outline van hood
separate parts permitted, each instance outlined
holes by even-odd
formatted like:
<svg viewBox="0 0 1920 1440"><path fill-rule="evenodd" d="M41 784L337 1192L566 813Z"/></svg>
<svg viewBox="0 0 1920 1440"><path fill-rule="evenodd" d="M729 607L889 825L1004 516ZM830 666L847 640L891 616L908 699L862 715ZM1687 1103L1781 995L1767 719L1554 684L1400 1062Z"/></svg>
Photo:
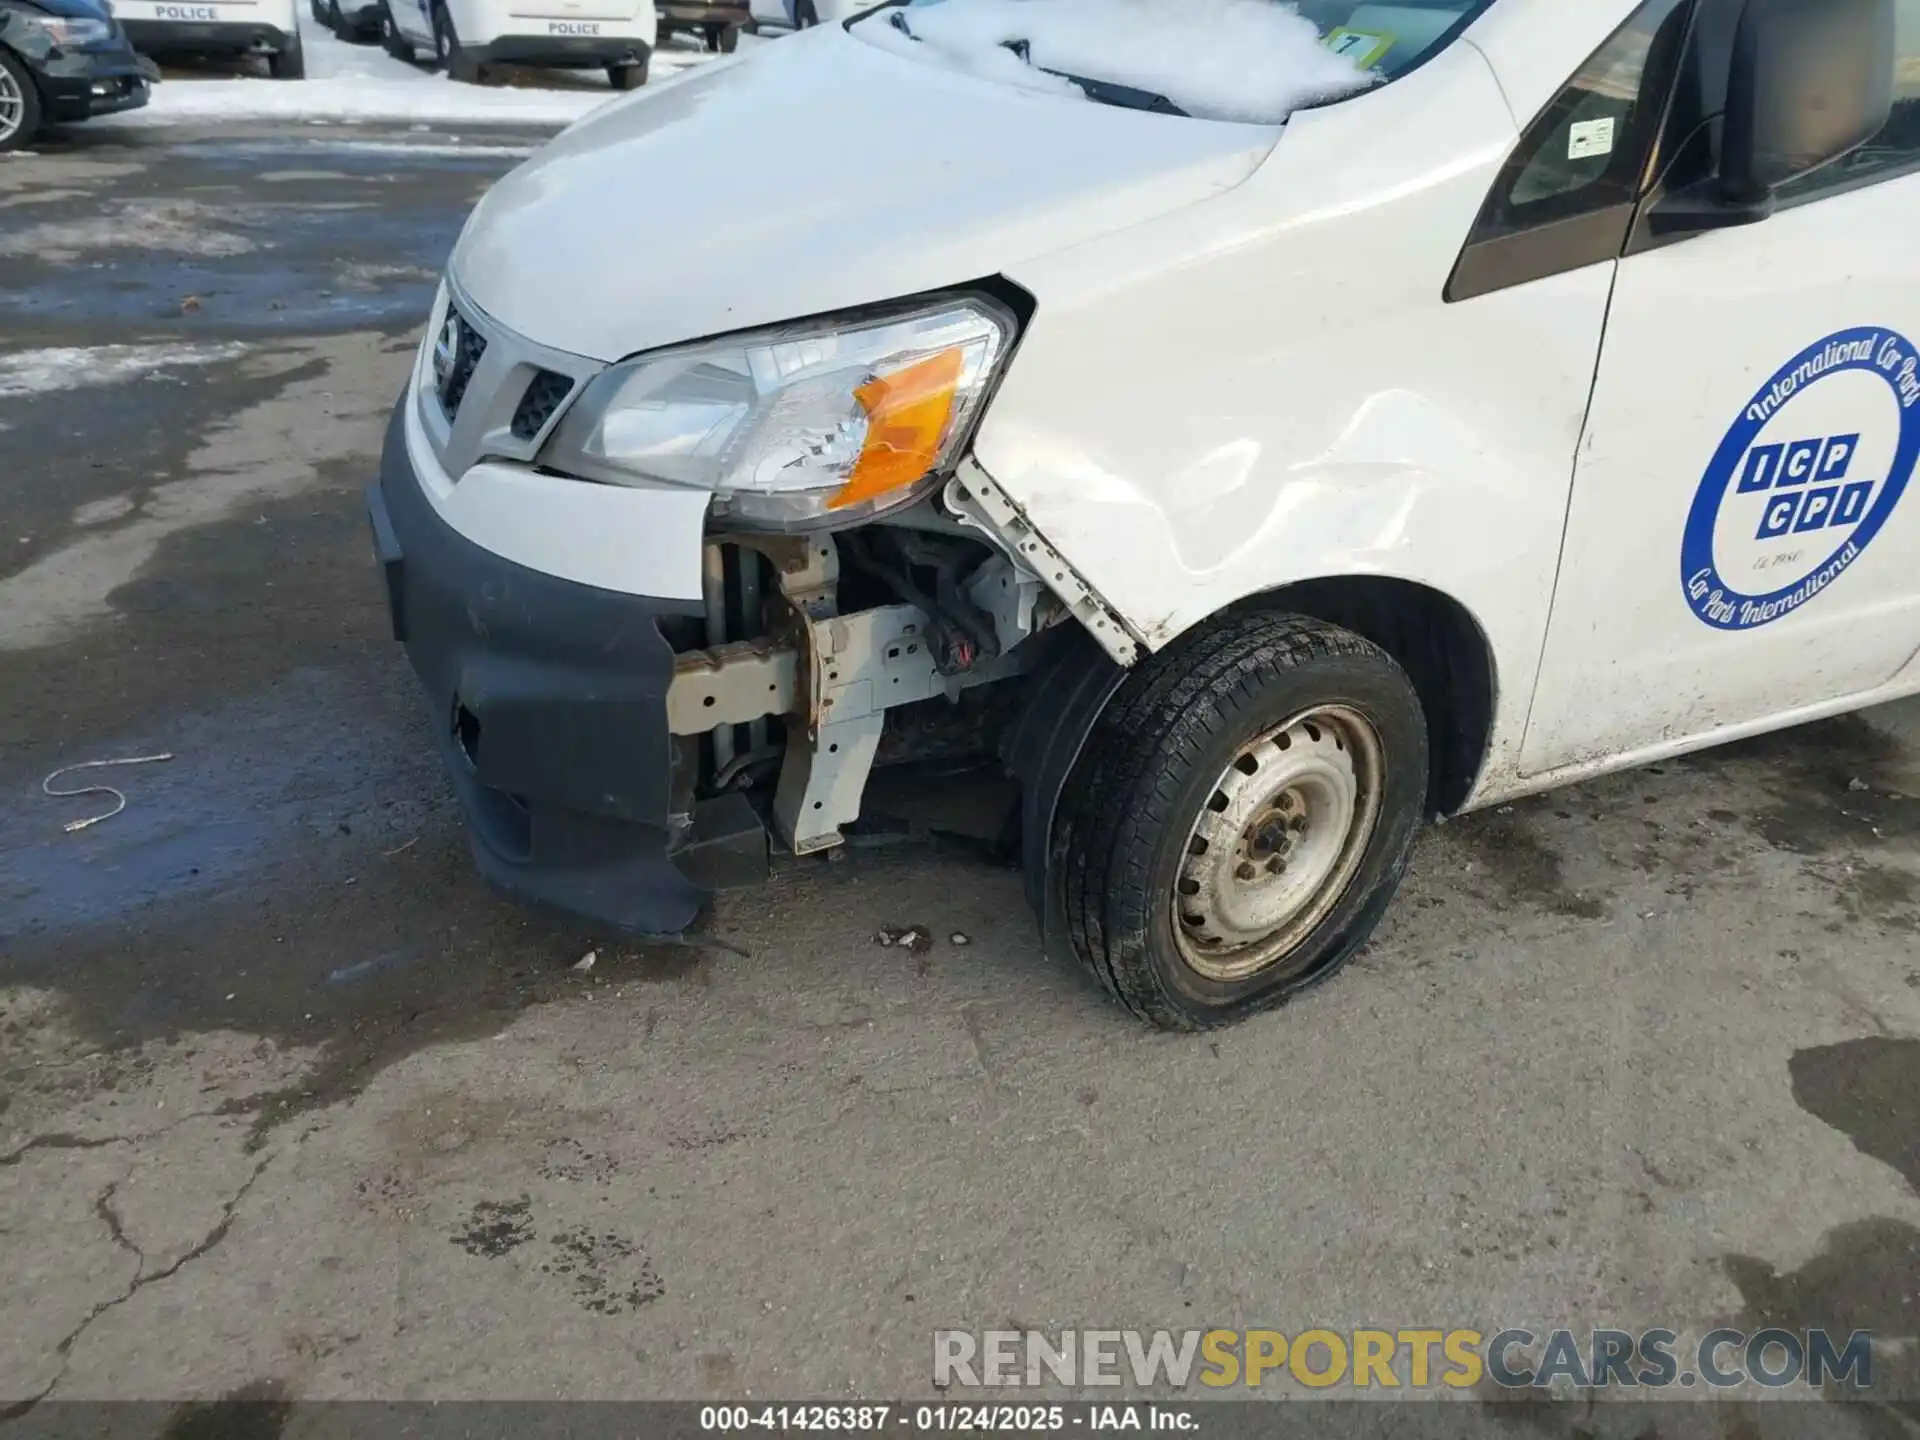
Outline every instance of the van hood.
<svg viewBox="0 0 1920 1440"><path fill-rule="evenodd" d="M1278 128L1171 117L1015 89L868 45L836 25L807 30L592 113L498 183L475 209L454 251L451 272L465 295L503 325L546 346L605 361L685 340L853 307L993 276L1025 260L1176 210L1238 185L1274 147Z"/></svg>

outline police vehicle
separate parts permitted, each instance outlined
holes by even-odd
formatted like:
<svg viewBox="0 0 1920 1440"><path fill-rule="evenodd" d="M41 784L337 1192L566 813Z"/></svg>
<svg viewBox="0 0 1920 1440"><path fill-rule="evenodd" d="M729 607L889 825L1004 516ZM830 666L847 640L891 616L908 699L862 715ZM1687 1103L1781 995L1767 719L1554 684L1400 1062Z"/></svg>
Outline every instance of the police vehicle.
<svg viewBox="0 0 1920 1440"><path fill-rule="evenodd" d="M157 56L185 53L216 55L256 54L264 57L270 75L275 79L302 80L306 73L303 41L296 14L295 0L116 0L115 11L136 48L143 54Z"/></svg>
<svg viewBox="0 0 1920 1440"><path fill-rule="evenodd" d="M486 67L496 62L578 69L604 69L614 89L629 90L644 84L659 24L653 0L385 0L379 33L388 52L406 60L428 55L454 79L475 84L486 80Z"/></svg>
<svg viewBox="0 0 1920 1440"><path fill-rule="evenodd" d="M1277 116L1210 77L1099 69L1100 48L999 33L997 58L965 52L966 0L827 24L580 123L486 195L460 238L368 499L396 630L417 669L481 870L507 890L637 932L676 931L774 839L799 855L839 845L890 731L931 703L1009 712L998 748L1021 787L1022 861L1044 931L1138 1016L1165 1027L1209 1026L1283 1000L1338 970L1387 910L1422 821L1920 690L1920 83L1920 0L1302 0L1330 70L1273 29L1271 60L1302 92ZM768 131L804 113L810 141L773 168L753 164ZM1269 56L1231 35L1242 78Z"/></svg>

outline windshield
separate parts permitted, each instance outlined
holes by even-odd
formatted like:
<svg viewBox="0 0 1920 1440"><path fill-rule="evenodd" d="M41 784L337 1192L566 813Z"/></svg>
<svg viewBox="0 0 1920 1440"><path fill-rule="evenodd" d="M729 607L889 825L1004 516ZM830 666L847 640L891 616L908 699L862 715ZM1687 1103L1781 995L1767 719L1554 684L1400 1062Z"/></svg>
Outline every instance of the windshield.
<svg viewBox="0 0 1920 1440"><path fill-rule="evenodd" d="M1124 106L1213 119L1275 124L1299 108L1343 97L1397 77L1448 44L1491 0L1149 0L908 0L857 21L853 31L876 45L1014 85Z"/></svg>

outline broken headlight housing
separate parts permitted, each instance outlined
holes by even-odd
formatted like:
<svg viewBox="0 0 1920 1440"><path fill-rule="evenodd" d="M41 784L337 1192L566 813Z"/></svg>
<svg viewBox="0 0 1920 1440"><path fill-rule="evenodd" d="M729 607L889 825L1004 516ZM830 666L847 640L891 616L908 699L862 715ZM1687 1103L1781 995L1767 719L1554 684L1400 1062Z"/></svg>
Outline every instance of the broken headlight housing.
<svg viewBox="0 0 1920 1440"><path fill-rule="evenodd" d="M613 366L593 379L542 449L541 464L602 483L681 485L713 492L713 516L733 528L787 531L838 528L917 501L957 462L1015 333L1016 321L1004 307L985 297L965 296L879 314L799 323L661 350Z"/></svg>

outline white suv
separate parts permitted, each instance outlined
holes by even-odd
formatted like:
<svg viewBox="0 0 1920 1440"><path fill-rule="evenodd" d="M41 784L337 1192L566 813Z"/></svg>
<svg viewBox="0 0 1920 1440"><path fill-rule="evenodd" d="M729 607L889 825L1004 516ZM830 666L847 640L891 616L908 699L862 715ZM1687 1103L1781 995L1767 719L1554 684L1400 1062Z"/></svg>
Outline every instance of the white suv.
<svg viewBox="0 0 1920 1440"><path fill-rule="evenodd" d="M604 69L615 90L634 89L645 82L658 22L653 0L387 0L381 26L383 44L391 54L411 61L420 50L432 53L454 79L473 83L483 80L486 65L497 62L581 69Z"/></svg>
<svg viewBox="0 0 1920 1440"><path fill-rule="evenodd" d="M120 0L113 9L137 51L150 57L176 53L231 54L263 54L275 79L301 79L305 77L304 51L293 0Z"/></svg>

